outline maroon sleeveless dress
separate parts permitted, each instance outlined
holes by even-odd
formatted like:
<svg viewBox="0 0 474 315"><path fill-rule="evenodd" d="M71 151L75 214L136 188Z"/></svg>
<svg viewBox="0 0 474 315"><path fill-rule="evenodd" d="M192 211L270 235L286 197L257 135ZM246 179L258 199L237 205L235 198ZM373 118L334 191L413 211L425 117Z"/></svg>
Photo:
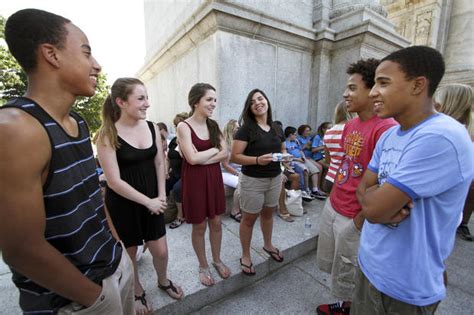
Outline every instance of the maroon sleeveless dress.
<svg viewBox="0 0 474 315"><path fill-rule="evenodd" d="M216 163L208 165L191 165L183 157L182 170L182 204L184 217L187 223L196 224L200 224L207 218L212 218L217 215L222 215L225 211L225 200L224 187L220 163ZM210 140L203 140L198 137L191 126L185 122L189 126L191 133L192 143L198 151L204 151L213 147Z"/></svg>

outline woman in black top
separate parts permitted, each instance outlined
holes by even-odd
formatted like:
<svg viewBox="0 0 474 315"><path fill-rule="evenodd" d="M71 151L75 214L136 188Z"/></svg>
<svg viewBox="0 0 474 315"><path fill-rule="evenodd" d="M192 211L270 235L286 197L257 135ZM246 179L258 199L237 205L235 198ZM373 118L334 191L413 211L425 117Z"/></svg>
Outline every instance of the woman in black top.
<svg viewBox="0 0 474 315"><path fill-rule="evenodd" d="M273 212L278 204L278 200L281 188L281 173L280 162L272 162L272 153L281 153L284 148L284 141L271 126L272 120L271 105L263 91L255 89L248 94L239 122L242 126L235 135L232 148L231 161L243 166L239 179L240 202L242 213L242 220L240 226L240 237L242 249L242 256L240 260L243 274L254 275L255 271L252 264L250 254L250 246L253 228L256 220L260 216L261 227L264 240L263 250L269 254L273 259L279 262L283 262L283 257L279 250L272 245Z"/></svg>

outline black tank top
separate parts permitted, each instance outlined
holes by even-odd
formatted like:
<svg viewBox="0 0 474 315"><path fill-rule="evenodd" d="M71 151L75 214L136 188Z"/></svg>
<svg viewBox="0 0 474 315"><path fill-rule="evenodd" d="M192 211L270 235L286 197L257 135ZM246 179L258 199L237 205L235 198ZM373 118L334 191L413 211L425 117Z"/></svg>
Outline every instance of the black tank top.
<svg viewBox="0 0 474 315"><path fill-rule="evenodd" d="M35 102L26 98L17 98L10 101L2 108L13 107L23 110L38 120L45 129L50 139L52 156L49 167L49 173L43 188L43 194L46 220L45 233L46 240L61 253L88 278L96 283L100 284L103 279L114 273L120 261L122 251L122 247L113 237L106 219L96 168L87 125L81 117L72 111L71 116L78 124L79 133L77 137L69 136L57 122ZM12 269L13 281L20 291L20 306L25 313L42 311L42 314L55 314L59 308L72 302L38 285L19 273Z"/></svg>

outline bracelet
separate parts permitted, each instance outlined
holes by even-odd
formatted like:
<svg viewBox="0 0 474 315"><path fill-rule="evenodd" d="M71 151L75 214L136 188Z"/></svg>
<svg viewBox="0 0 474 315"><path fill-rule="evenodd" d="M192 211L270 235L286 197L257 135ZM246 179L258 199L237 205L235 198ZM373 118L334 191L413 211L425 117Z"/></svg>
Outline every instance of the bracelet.
<svg viewBox="0 0 474 315"><path fill-rule="evenodd" d="M256 156L256 165L259 165L258 160L259 156Z"/></svg>

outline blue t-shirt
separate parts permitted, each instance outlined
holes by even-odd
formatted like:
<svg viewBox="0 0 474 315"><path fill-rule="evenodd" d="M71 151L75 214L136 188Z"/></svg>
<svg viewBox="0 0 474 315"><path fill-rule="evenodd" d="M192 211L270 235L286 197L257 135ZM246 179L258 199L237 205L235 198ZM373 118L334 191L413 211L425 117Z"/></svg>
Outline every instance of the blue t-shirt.
<svg viewBox="0 0 474 315"><path fill-rule="evenodd" d="M312 148L323 146L324 144L322 137L318 134L314 136L312 143ZM323 159L323 151L319 151L312 153L312 158L316 161Z"/></svg>
<svg viewBox="0 0 474 315"><path fill-rule="evenodd" d="M306 143L311 143L312 140L310 136L306 137L306 138L298 134L297 139L301 146L303 148L305 147ZM310 158L312 158L312 154L311 149L309 149L305 148L306 149L303 149L303 154L304 152L305 157Z"/></svg>
<svg viewBox="0 0 474 315"><path fill-rule="evenodd" d="M403 132L399 126L392 127L379 139L368 168L378 175L379 186L387 182L409 195L414 204L409 216L396 227L365 222L361 236L359 252L359 260L360 268L372 284L380 291L395 299L412 305L425 306L441 300L445 298L445 287L443 281L444 262L453 250L456 230L468 190L474 175L474 152L469 135L464 127L452 118L443 114L434 114L419 124Z"/></svg>
<svg viewBox="0 0 474 315"><path fill-rule="evenodd" d="M296 158L300 158L302 157L301 150L301 146L298 141L294 141L286 140L285 142L285 146L288 153L292 155Z"/></svg>

